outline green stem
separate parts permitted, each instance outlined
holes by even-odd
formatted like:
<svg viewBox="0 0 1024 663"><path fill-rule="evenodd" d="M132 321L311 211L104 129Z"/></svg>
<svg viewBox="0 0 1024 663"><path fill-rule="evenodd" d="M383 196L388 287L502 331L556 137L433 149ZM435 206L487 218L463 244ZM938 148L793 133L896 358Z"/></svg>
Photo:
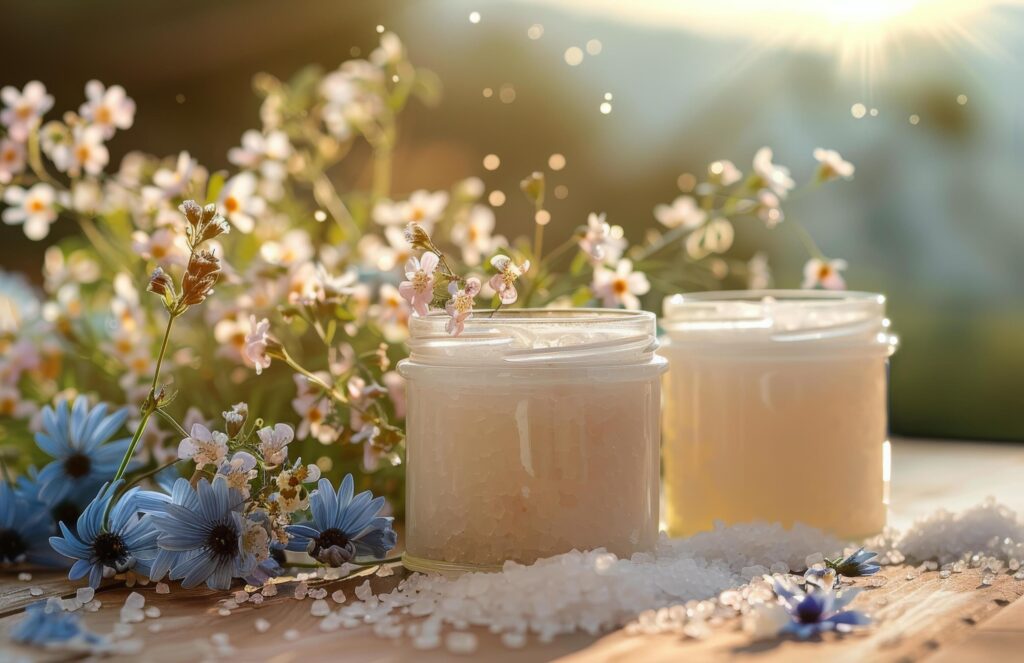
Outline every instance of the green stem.
<svg viewBox="0 0 1024 663"><path fill-rule="evenodd" d="M125 491L133 486L138 484L144 480L157 474L166 469L170 468L181 461L177 459L161 466L159 466L136 477L130 482L126 483L124 487Z"/></svg>
<svg viewBox="0 0 1024 663"><path fill-rule="evenodd" d="M165 421L173 426L176 431L184 437L189 437L189 433L169 414L162 409L158 409L155 413Z"/></svg>
<svg viewBox="0 0 1024 663"><path fill-rule="evenodd" d="M815 257L823 261L827 261L827 258L818 246L809 232L799 223L790 219L785 222L786 225L793 227L802 242L812 257Z"/></svg>
<svg viewBox="0 0 1024 663"><path fill-rule="evenodd" d="M158 409L159 405L156 401L156 390L163 361L168 345L170 332L177 314L172 312L169 316L158 357L150 391L142 406L142 416L128 448L112 481L115 482L122 478L132 457L134 456L138 443L142 436L148 423L150 416Z"/></svg>

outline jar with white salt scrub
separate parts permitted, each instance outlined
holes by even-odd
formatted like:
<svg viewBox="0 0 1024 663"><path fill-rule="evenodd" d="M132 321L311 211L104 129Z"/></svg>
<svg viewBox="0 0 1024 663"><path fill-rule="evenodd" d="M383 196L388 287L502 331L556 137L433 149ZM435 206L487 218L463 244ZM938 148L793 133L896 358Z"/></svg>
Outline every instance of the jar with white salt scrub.
<svg viewBox="0 0 1024 663"><path fill-rule="evenodd" d="M558 310L511 309L495 313L477 311L457 338L445 334L446 315L432 314L410 320L409 356L397 369L408 380L405 565L415 571L497 570L507 559L525 563L575 549L605 548L621 557L654 549L658 536L659 490L660 379L667 362L656 354L656 318L649 312L580 309Z"/></svg>
<svg viewBox="0 0 1024 663"><path fill-rule="evenodd" d="M768 290L697 293L668 297L664 304L662 353L669 361L663 410L665 507L669 533L677 537L711 529L716 521L732 524L760 520L791 526L798 521L852 540L880 532L886 523L889 458L887 411L888 359L898 345L885 316L885 297L875 294L851 292Z"/></svg>

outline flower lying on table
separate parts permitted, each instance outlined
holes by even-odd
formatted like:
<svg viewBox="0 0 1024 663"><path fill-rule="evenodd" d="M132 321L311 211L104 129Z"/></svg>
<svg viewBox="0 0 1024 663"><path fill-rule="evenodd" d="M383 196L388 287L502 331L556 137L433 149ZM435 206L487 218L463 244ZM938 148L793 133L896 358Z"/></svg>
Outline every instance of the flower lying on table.
<svg viewBox="0 0 1024 663"><path fill-rule="evenodd" d="M856 627L869 624L871 619L856 610L843 610L861 590L853 588L837 593L833 589L810 586L805 592L776 579L774 588L781 604L789 613L790 619L780 630L780 634L791 634L801 639L829 631L847 632Z"/></svg>

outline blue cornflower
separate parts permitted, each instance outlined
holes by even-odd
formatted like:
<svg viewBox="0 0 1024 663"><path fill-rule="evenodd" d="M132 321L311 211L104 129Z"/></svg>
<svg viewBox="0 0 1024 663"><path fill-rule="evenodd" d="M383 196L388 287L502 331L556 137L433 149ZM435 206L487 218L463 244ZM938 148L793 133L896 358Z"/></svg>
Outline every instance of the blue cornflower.
<svg viewBox="0 0 1024 663"><path fill-rule="evenodd" d="M877 556L877 552L865 551L862 546L855 552L845 558L837 558L834 560L826 560L826 563L829 568L833 569L840 575L850 577L855 577L872 575L876 573L880 570L880 565L872 560Z"/></svg>
<svg viewBox="0 0 1024 663"><path fill-rule="evenodd" d="M38 479L41 494L46 494L48 504L56 504L77 490L95 491L97 487L114 476L131 440L124 438L105 444L123 425L128 413L123 409L107 416L107 405L102 403L90 409L85 397L79 396L70 409L66 399L59 399L55 408L45 407L42 412L42 431L35 435L37 445L45 452L56 459L41 470Z"/></svg>
<svg viewBox="0 0 1024 663"><path fill-rule="evenodd" d="M21 494L5 482L0 480L0 564L26 562L53 566L60 564L60 559L49 546L48 539L53 530L49 514L43 506Z"/></svg>
<svg viewBox="0 0 1024 663"><path fill-rule="evenodd" d="M80 614L65 611L58 601L39 601L26 607L24 618L11 629L10 636L13 641L25 644L41 646L70 643L76 641L91 644L98 644L104 642L104 638L86 629L81 623Z"/></svg>
<svg viewBox="0 0 1024 663"><path fill-rule="evenodd" d="M139 511L136 500L139 489L134 488L125 493L110 510L108 526L104 527L104 515L122 481L112 484L104 484L95 498L86 508L78 519L76 531L72 532L62 521L59 525L63 536L50 537L50 544L58 553L75 560L69 573L69 579L76 580L88 575L89 583L94 589L100 585L105 567L121 573L131 570L148 577L151 563L157 554L156 541L158 534L149 521Z"/></svg>
<svg viewBox="0 0 1024 663"><path fill-rule="evenodd" d="M223 477L215 477L211 485L206 479L200 480L194 492L194 500L183 493L178 504L173 501L163 506L162 511L154 512L147 516L159 532L158 546L161 550L173 553L183 553L171 562L170 578L181 580L182 587L191 588L205 582L210 589L229 590L233 578L243 578L251 573L256 564L256 556L244 547L245 522L242 513L245 501L240 492L230 488ZM174 486L191 489L186 481L184 485L180 481Z"/></svg>
<svg viewBox="0 0 1024 663"><path fill-rule="evenodd" d="M775 580L775 591L784 606L791 615L791 621L781 629L780 633L789 633L801 639L805 639L814 635L830 631L848 632L855 627L869 624L870 620L866 615L854 610L842 610L859 593L860 589L848 589L839 594L830 588L812 587L806 592L788 586L783 582Z"/></svg>
<svg viewBox="0 0 1024 663"><path fill-rule="evenodd" d="M346 475L336 493L328 480L321 479L316 490L310 496L311 521L288 526L286 530L292 536L285 549L292 551L306 552L321 562L335 566L339 566L359 555L370 555L379 559L397 544L397 534L392 528L392 517L377 516L386 503L383 497L374 498L368 490L353 497L354 483L352 475Z"/></svg>
<svg viewBox="0 0 1024 663"><path fill-rule="evenodd" d="M144 500L140 506L140 510L149 514L165 514L167 505L171 504L182 507L197 513L199 509L199 500L195 490L186 478L179 478L169 486L170 495L154 492L147 492ZM200 554L200 550L177 551L160 548L158 542L158 552L151 565L150 574L150 579L156 581L169 574L176 565L185 560ZM160 532L160 520L154 520L153 525Z"/></svg>

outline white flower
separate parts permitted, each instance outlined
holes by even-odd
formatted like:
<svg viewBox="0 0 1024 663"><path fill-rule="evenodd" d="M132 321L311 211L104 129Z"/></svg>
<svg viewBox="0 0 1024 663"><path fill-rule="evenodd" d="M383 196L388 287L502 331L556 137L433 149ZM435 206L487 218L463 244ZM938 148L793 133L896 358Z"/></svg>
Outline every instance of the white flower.
<svg viewBox="0 0 1024 663"><path fill-rule="evenodd" d="M789 169L783 166L772 163L773 151L768 147L763 147L755 153L753 161L753 170L761 181L761 185L769 188L782 199L789 191L795 187L795 181L791 178Z"/></svg>
<svg viewBox="0 0 1024 663"><path fill-rule="evenodd" d="M826 289L835 290L843 290L847 286L840 272L848 267L847 262L842 259L823 260L818 258L811 258L805 265L803 272L804 278L801 288L808 289L820 286Z"/></svg>
<svg viewBox="0 0 1024 663"><path fill-rule="evenodd" d="M378 298L378 304L375 310L377 319L387 340L391 342L399 342L405 339L408 334L407 328L411 310L409 303L403 298L398 288L391 284L386 283L381 285Z"/></svg>
<svg viewBox="0 0 1024 663"><path fill-rule="evenodd" d="M228 158L230 162L243 168L255 169L265 160L284 161L290 157L293 150L287 135L282 131L272 131L264 134L256 130L248 130L242 135L240 147L231 148L228 153Z"/></svg>
<svg viewBox="0 0 1024 663"><path fill-rule="evenodd" d="M820 164L818 172L818 176L819 180L824 182L839 178L847 179L851 179L855 173L855 168L853 164L844 160L840 154L835 150L820 148L816 148L813 152L813 156Z"/></svg>
<svg viewBox="0 0 1024 663"><path fill-rule="evenodd" d="M386 32L381 35L380 46L372 52L369 57L370 61L379 66L383 66L397 63L403 58L404 48L400 39L394 32Z"/></svg>
<svg viewBox="0 0 1024 663"><path fill-rule="evenodd" d="M0 417L8 417L18 419L25 419L34 415L38 408L34 403L28 400L23 400L20 391L16 387L5 385L0 382Z"/></svg>
<svg viewBox="0 0 1024 663"><path fill-rule="evenodd" d="M178 459L191 459L196 463L197 469L201 469L207 465L218 467L225 458L228 451L228 438L225 433L217 431L211 432L204 424L196 423L192 426L189 436L181 440L178 449Z"/></svg>
<svg viewBox="0 0 1024 663"><path fill-rule="evenodd" d="M170 228L160 228L149 234L140 230L132 233L132 248L142 258L164 264L170 263L179 264L185 264L186 247L178 244L179 241L184 242L184 237Z"/></svg>
<svg viewBox="0 0 1024 663"><path fill-rule="evenodd" d="M495 214L491 208L483 205L474 205L464 217L455 223L451 232L451 241L461 248L463 260L468 266L476 266L481 263L483 256L491 254L500 247L507 246L507 240L502 236L492 236L495 225Z"/></svg>
<svg viewBox="0 0 1024 663"><path fill-rule="evenodd" d="M326 419L330 412L330 402L322 394L319 386L312 383L304 376L297 374L293 376L298 392L296 398L292 400L292 407L302 419L296 433L296 437L301 440L306 439L311 435L322 443L327 444L333 441L337 435L336 431L326 423ZM325 373L316 373L317 377L325 381L330 381L330 376Z"/></svg>
<svg viewBox="0 0 1024 663"><path fill-rule="evenodd" d="M242 233L249 233L255 228L255 218L263 213L265 206L264 200L255 195L258 183L256 176L250 172L243 172L236 175L227 181L222 189L218 203L225 217L233 225Z"/></svg>
<svg viewBox="0 0 1024 663"><path fill-rule="evenodd" d="M11 186L4 191L4 202L11 206L2 211L2 221L9 225L23 225L24 232L29 239L40 240L47 236L51 225L58 217L56 206L56 192L50 185L43 183L36 183L30 189L26 190L18 186Z"/></svg>
<svg viewBox="0 0 1024 663"><path fill-rule="evenodd" d="M99 80L90 80L85 87L85 93L88 101L80 106L79 115L100 129L104 138L108 140L114 136L117 129L124 130L132 126L136 109L135 102L127 96L123 86L117 85L106 88Z"/></svg>
<svg viewBox="0 0 1024 663"><path fill-rule="evenodd" d="M650 290L650 284L643 272L634 272L632 262L626 258L619 261L614 272L603 266L597 266L594 270L592 287L595 295L602 300L604 306L611 307L622 305L629 309L640 309L640 302L637 296L645 294Z"/></svg>
<svg viewBox="0 0 1024 663"><path fill-rule="evenodd" d="M258 430L257 435L260 440L259 449L267 465L281 465L288 457L288 446L294 438L294 432L291 426L278 422L273 428L265 427Z"/></svg>
<svg viewBox="0 0 1024 663"><path fill-rule="evenodd" d="M24 171L26 154L24 144L8 139L4 139L0 141L0 184L5 184L10 182L14 176Z"/></svg>
<svg viewBox="0 0 1024 663"><path fill-rule="evenodd" d="M616 264L621 257L626 247L626 242L622 228L618 226L610 226L606 221L606 213L589 213L585 235L579 240L579 245L582 251L588 255L593 263Z"/></svg>
<svg viewBox="0 0 1024 663"><path fill-rule="evenodd" d="M655 207L654 214L658 221L668 228L675 228L679 227L694 228L703 224L707 216L705 211L698 206L696 200L690 196L683 195L676 198L671 205L660 204Z"/></svg>
<svg viewBox="0 0 1024 663"><path fill-rule="evenodd" d="M25 142L31 130L42 116L53 107L54 98L46 92L45 86L40 81L30 81L21 92L11 86L6 86L0 89L0 98L6 107L0 112L0 123L7 127L9 137L18 142Z"/></svg>
<svg viewBox="0 0 1024 663"><path fill-rule="evenodd" d="M302 229L292 229L285 233L279 241L266 241L260 248L260 253L264 260L273 265L288 266L309 260L314 255L314 249L308 232Z"/></svg>
<svg viewBox="0 0 1024 663"><path fill-rule="evenodd" d="M758 252L751 257L747 264L747 283L749 289L764 289L769 287L771 283L771 272L767 257L763 252Z"/></svg>
<svg viewBox="0 0 1024 663"><path fill-rule="evenodd" d="M242 493L243 497L248 498L250 494L249 482L257 476L256 466L258 460L251 454L244 451L236 451L229 460L225 459L221 462L217 473L225 477L230 488L237 490Z"/></svg>
<svg viewBox="0 0 1024 663"><path fill-rule="evenodd" d="M246 519L244 523L244 529L242 537L242 547L244 552L253 555L257 563L265 561L270 555L269 545L270 541L269 535L263 524L257 521Z"/></svg>
<svg viewBox="0 0 1024 663"><path fill-rule="evenodd" d="M686 240L686 248L690 256L696 260L701 259L712 253L723 253L731 247L734 237L734 230L732 225L726 218L718 217L690 233Z"/></svg>
<svg viewBox="0 0 1024 663"><path fill-rule="evenodd" d="M242 352L243 359L255 368L257 375L261 374L262 370L270 366L272 360L266 351L270 340L269 333L270 322L266 317L257 322L255 316L250 316L250 332L247 334Z"/></svg>
<svg viewBox="0 0 1024 663"><path fill-rule="evenodd" d="M763 189L757 193L757 201L756 214L765 224L769 228L773 228L785 219L785 215L780 206L781 204L778 196L770 190Z"/></svg>
<svg viewBox="0 0 1024 663"><path fill-rule="evenodd" d="M708 165L708 171L710 180L722 186L729 186L739 181L742 177L742 173L730 160L717 160Z"/></svg>
<svg viewBox="0 0 1024 663"><path fill-rule="evenodd" d="M431 192L424 190L418 190L413 192L408 200L395 203L388 201L378 202L374 208L373 215L374 221L382 225L397 225L404 226L410 223L419 223L429 233L434 223L441 218L448 203L449 195L444 191Z"/></svg>
<svg viewBox="0 0 1024 663"><path fill-rule="evenodd" d="M176 197L183 192L190 182L194 171L198 165L196 160L192 158L187 151L183 151L178 154L174 169L160 168L153 174L153 182L163 193L165 197L170 198Z"/></svg>
<svg viewBox="0 0 1024 663"><path fill-rule="evenodd" d="M53 153L53 160L58 169L69 174L74 177L80 176L82 172L92 175L99 175L109 162L109 152L105 144L102 130L94 126L78 126L73 129L71 144L55 147Z"/></svg>

